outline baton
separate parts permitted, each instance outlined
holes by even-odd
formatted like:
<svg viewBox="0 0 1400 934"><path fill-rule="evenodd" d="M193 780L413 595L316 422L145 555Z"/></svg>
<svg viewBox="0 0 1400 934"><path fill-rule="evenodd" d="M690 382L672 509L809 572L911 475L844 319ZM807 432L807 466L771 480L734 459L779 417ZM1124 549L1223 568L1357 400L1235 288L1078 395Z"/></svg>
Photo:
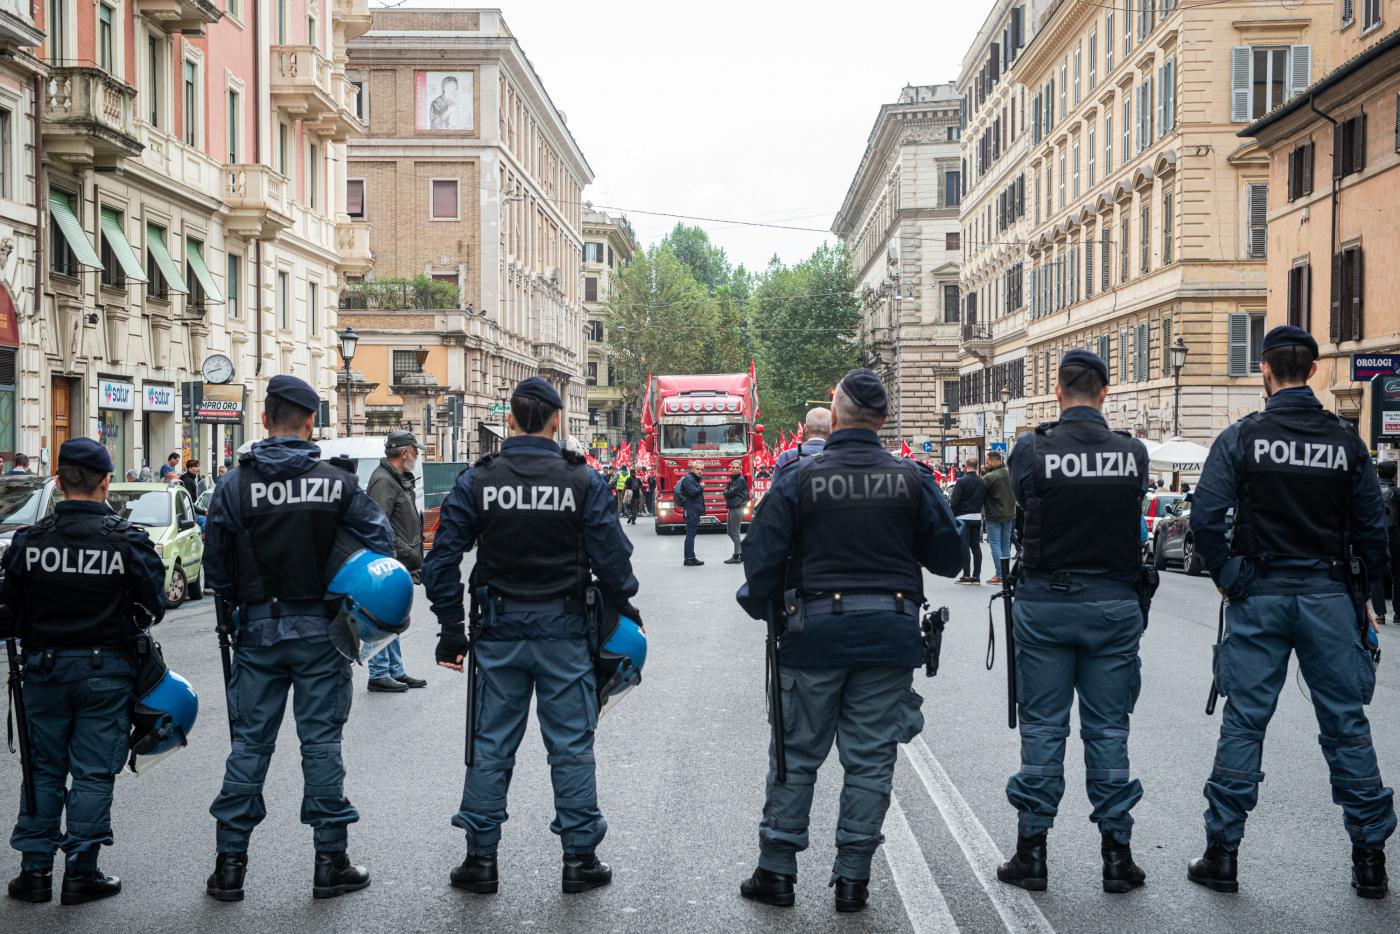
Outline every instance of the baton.
<svg viewBox="0 0 1400 934"><path fill-rule="evenodd" d="M229 700L232 672L232 645L231 636L233 629L231 613L223 596L215 594L216 626L226 698L226 708L231 743L234 739L234 718Z"/></svg>
<svg viewBox="0 0 1400 934"><path fill-rule="evenodd" d="M474 763L474 746L476 731L476 715L475 692L477 674L476 667L476 648L482 613L477 588L473 586L471 598L467 653L465 658L466 674L466 713L464 765L470 769Z"/></svg>
<svg viewBox="0 0 1400 934"><path fill-rule="evenodd" d="M33 766L30 748L30 738L24 701L22 679L16 640L10 637L6 642L9 669L8 684L11 700L11 713L18 721L17 729L12 723L9 739L13 741L17 732L18 748L20 755L26 815L37 816L37 808L33 777Z"/></svg>
<svg viewBox="0 0 1400 934"><path fill-rule="evenodd" d="M1215 711L1220 693L1217 678L1213 675L1205 710L1206 716L1212 716ZM1226 599L1221 598L1218 618L1217 647L1223 642L1224 632Z"/></svg>
<svg viewBox="0 0 1400 934"><path fill-rule="evenodd" d="M1001 598L1003 602L1005 626L1008 688L1008 726L1012 729L1017 729L1018 699L1016 677L1016 659L1013 622L1014 587L1012 583L1010 569L1010 559L1002 556L999 569L1002 585Z"/></svg>
<svg viewBox="0 0 1400 934"><path fill-rule="evenodd" d="M774 753L776 781L784 783L788 780L785 751L784 719L781 692L779 645L780 609L775 603L769 613L766 643L767 676L772 737Z"/></svg>

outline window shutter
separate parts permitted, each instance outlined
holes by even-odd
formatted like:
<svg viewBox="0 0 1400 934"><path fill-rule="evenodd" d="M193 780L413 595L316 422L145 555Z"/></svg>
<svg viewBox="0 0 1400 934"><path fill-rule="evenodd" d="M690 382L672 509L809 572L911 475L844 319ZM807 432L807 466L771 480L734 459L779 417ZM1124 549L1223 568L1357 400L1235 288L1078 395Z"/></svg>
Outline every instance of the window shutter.
<svg viewBox="0 0 1400 934"><path fill-rule="evenodd" d="M1251 112L1251 76L1252 58L1250 46L1232 48L1231 69L1231 122L1248 122Z"/></svg>
<svg viewBox="0 0 1400 934"><path fill-rule="evenodd" d="M1354 0L1343 0L1342 5L1342 25L1350 25L1354 20Z"/></svg>
<svg viewBox="0 0 1400 934"><path fill-rule="evenodd" d="M1259 259L1267 256L1267 185L1263 184L1249 185L1248 196L1248 258Z"/></svg>
<svg viewBox="0 0 1400 934"><path fill-rule="evenodd" d="M1329 337L1332 342L1337 342L1341 340L1342 318L1342 253L1332 255L1332 261L1330 291L1330 306Z"/></svg>
<svg viewBox="0 0 1400 934"><path fill-rule="evenodd" d="M1167 123L1163 128L1163 132L1174 130L1176 123L1176 63L1174 57L1165 65L1167 75L1165 92L1167 96L1167 102L1166 111Z"/></svg>
<svg viewBox="0 0 1400 934"><path fill-rule="evenodd" d="M1315 144L1311 140L1302 148L1300 190L1301 194L1306 195L1313 193L1314 189L1313 175L1314 171L1314 152Z"/></svg>
<svg viewBox="0 0 1400 934"><path fill-rule="evenodd" d="M1150 204L1144 196L1140 206L1140 270L1142 274L1147 274L1151 268L1151 232Z"/></svg>
<svg viewBox="0 0 1400 934"><path fill-rule="evenodd" d="M1128 381L1128 335L1129 333L1127 329L1120 329L1119 336L1119 363L1118 368L1119 382L1123 383Z"/></svg>
<svg viewBox="0 0 1400 934"><path fill-rule="evenodd" d="M1111 257L1110 248L1111 244L1109 228L1106 222L1102 232L1101 247L1101 291L1107 291L1111 285Z"/></svg>
<svg viewBox="0 0 1400 934"><path fill-rule="evenodd" d="M1084 243L1084 255L1085 259L1084 274L1084 294L1086 299L1092 297L1094 290L1094 264L1093 260L1094 248L1094 241L1087 231Z"/></svg>
<svg viewBox="0 0 1400 934"><path fill-rule="evenodd" d="M1395 142L1395 151L1400 153L1400 93L1396 94L1396 119Z"/></svg>
<svg viewBox="0 0 1400 934"><path fill-rule="evenodd" d="M1233 313L1228 316L1228 376L1248 376L1249 315L1244 313Z"/></svg>
<svg viewBox="0 0 1400 934"><path fill-rule="evenodd" d="M1346 121L1340 121L1333 126L1333 178L1338 179L1344 176L1346 155L1344 144Z"/></svg>
<svg viewBox="0 0 1400 934"><path fill-rule="evenodd" d="M1166 72L1166 66L1164 65L1158 69L1158 82L1156 106L1156 117L1157 135L1159 139L1166 129L1166 114L1165 110L1167 89Z"/></svg>
<svg viewBox="0 0 1400 934"><path fill-rule="evenodd" d="M1350 270L1351 295L1350 308L1350 327L1348 338L1352 340L1361 340L1363 336L1362 324L1363 304L1363 287L1364 281L1362 260L1363 256L1361 248L1357 247L1349 251L1351 257Z"/></svg>
<svg viewBox="0 0 1400 934"><path fill-rule="evenodd" d="M1162 243L1162 265L1170 265L1174 259L1174 195L1170 192L1165 192L1163 196Z"/></svg>
<svg viewBox="0 0 1400 934"><path fill-rule="evenodd" d="M1162 373L1167 376L1171 376L1171 362L1169 349L1171 345L1172 333L1172 322L1170 316L1164 316L1161 321L1162 337Z"/></svg>
<svg viewBox="0 0 1400 934"><path fill-rule="evenodd" d="M347 182L346 196L346 211L349 216L354 217L362 216L364 212L364 180L352 179Z"/></svg>
<svg viewBox="0 0 1400 934"><path fill-rule="evenodd" d="M1350 172L1358 172L1364 170L1366 163L1366 127L1367 117L1366 113L1362 112L1352 119L1355 126L1351 158L1349 168Z"/></svg>
<svg viewBox="0 0 1400 934"><path fill-rule="evenodd" d="M1126 282L1130 279L1129 259L1130 223L1129 212L1125 210L1122 217L1120 235L1120 282Z"/></svg>
<svg viewBox="0 0 1400 934"><path fill-rule="evenodd" d="M1311 272L1310 263L1301 267L1300 284L1300 321L1298 326L1306 330L1310 330L1311 322Z"/></svg>
<svg viewBox="0 0 1400 934"><path fill-rule="evenodd" d="M1301 297L1299 287L1302 267L1295 266L1289 269L1287 287L1287 324L1294 326L1299 326Z"/></svg>
<svg viewBox="0 0 1400 934"><path fill-rule="evenodd" d="M1311 55L1311 45L1293 45L1290 50L1288 99L1291 99L1304 91L1310 85Z"/></svg>
<svg viewBox="0 0 1400 934"><path fill-rule="evenodd" d="M1300 158L1301 146L1290 153L1288 163L1287 200L1291 202L1298 197L1299 185L1298 170Z"/></svg>

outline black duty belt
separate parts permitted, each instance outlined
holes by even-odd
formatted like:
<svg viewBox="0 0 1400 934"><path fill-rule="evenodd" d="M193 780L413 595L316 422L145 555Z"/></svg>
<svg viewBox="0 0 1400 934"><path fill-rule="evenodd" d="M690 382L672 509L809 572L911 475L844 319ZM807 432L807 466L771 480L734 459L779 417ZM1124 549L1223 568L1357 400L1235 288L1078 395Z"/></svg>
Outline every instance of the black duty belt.
<svg viewBox="0 0 1400 934"><path fill-rule="evenodd" d="M496 613L526 613L583 614L585 607L581 600L572 596L541 600L525 600L496 596L494 600Z"/></svg>
<svg viewBox="0 0 1400 934"><path fill-rule="evenodd" d="M838 614L844 612L857 612L868 611L891 612L917 619L925 599L919 594L838 594L803 597L803 611L809 614L816 612Z"/></svg>

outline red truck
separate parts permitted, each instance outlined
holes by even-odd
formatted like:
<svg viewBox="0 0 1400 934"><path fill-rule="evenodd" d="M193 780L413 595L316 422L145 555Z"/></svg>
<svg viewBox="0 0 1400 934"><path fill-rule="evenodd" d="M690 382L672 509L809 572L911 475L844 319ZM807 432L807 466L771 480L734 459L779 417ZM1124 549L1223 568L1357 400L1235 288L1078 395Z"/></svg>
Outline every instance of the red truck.
<svg viewBox="0 0 1400 934"><path fill-rule="evenodd" d="M758 406L755 378L749 373L732 374L655 377L644 400L646 415L643 426L648 445L654 456L658 490L655 527L657 534L684 530L684 518L674 501L675 486L694 464L700 465L705 492L705 510L701 526L724 528L729 514L722 494L732 470L741 470L753 491L754 454L762 448L762 426L755 423ZM745 508L745 525L756 503L755 498Z"/></svg>

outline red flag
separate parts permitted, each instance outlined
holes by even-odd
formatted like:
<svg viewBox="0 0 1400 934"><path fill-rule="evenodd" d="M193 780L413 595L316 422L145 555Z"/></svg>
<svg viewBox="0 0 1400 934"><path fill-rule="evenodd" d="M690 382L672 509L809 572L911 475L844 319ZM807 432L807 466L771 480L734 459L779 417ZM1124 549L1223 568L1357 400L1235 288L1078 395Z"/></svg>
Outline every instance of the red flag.
<svg viewBox="0 0 1400 934"><path fill-rule="evenodd" d="M799 445L803 442L804 436L804 425L799 425L796 430L795 437Z"/></svg>
<svg viewBox="0 0 1400 934"><path fill-rule="evenodd" d="M755 361L751 357L750 368L750 390L753 401L753 417L756 422L759 417L759 402L758 398Z"/></svg>
<svg viewBox="0 0 1400 934"><path fill-rule="evenodd" d="M646 392L643 398L642 411L640 419L640 425L643 436L650 435L653 426L653 422L651 414L651 401L652 377L649 373Z"/></svg>
<svg viewBox="0 0 1400 934"><path fill-rule="evenodd" d="M912 457L912 450L907 440L901 439L901 447L900 456L903 458L908 458Z"/></svg>

